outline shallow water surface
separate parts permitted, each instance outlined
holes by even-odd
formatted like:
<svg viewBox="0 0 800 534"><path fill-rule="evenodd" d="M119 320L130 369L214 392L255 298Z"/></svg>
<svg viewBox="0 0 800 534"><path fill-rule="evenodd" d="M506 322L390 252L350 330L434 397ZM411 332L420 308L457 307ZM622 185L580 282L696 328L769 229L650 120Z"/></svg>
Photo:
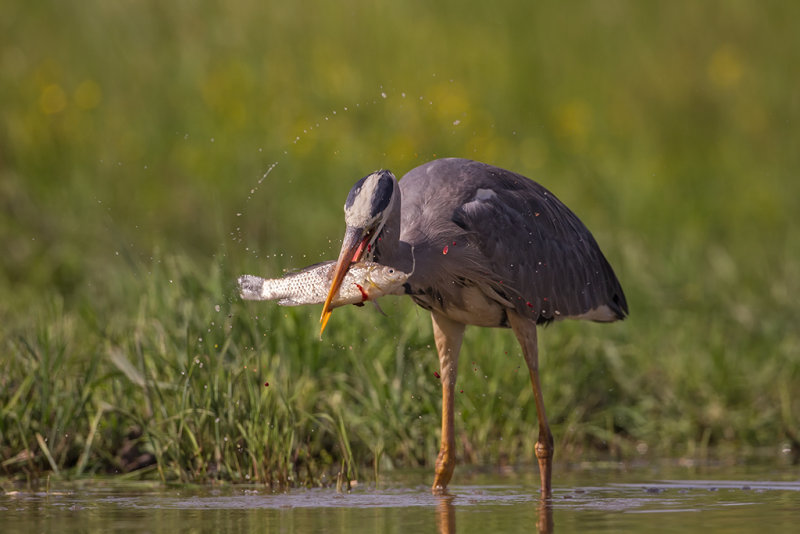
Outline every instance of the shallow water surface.
<svg viewBox="0 0 800 534"><path fill-rule="evenodd" d="M449 496L431 496L427 487L407 480L382 483L379 487L360 485L345 495L332 489L298 489L283 493L270 493L262 487L186 488L173 489L150 485L124 486L94 482L54 489L48 492L12 491L0 496L0 514L3 532L126 532L235 531L258 532L544 532L602 531L615 532L673 532L700 531L751 532L767 528L773 532L796 532L800 521L800 480L761 479L645 479L639 474L624 473L598 477L579 473L562 477L567 484L555 486L552 501L541 502L533 477L467 476L467 484L451 486Z"/></svg>

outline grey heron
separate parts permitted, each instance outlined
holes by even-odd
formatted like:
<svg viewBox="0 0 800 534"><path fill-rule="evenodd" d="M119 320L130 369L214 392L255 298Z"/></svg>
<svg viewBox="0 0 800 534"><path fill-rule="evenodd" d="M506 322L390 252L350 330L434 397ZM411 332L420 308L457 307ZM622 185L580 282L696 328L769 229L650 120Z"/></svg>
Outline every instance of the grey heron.
<svg viewBox="0 0 800 534"><path fill-rule="evenodd" d="M391 171L379 170L359 180L349 192L344 206L346 229L328 296L322 311L320 336L332 312L330 304L351 264L365 258L412 273L402 289L416 304L431 312L435 342L439 358L442 389L442 418L441 445L435 466L433 493L444 493L455 468L454 396L459 354L466 325L511 328L521 346L530 375L538 420L538 435L535 450L540 472L542 497L550 497L554 443L546 415L539 377L537 338L537 326L561 319L583 319L608 323L625 318L629 311L621 285L592 235L576 215L543 186L519 174L476 161L450 158L431 161L408 172L398 183Z"/></svg>

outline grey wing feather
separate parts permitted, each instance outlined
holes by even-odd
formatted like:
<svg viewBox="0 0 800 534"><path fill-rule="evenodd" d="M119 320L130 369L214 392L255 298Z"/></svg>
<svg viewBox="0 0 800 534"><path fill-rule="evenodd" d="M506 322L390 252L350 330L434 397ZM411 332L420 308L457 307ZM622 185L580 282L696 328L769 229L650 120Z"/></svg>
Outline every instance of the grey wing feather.
<svg viewBox="0 0 800 534"><path fill-rule="evenodd" d="M627 314L627 304L619 282L592 235L575 214L544 187L520 175L492 167L493 172L487 174L484 169L479 175L480 181L474 189L484 187L495 194L465 202L453 212L453 222L472 234L484 256L491 264L490 270L502 278L502 285L519 293L506 295L520 313L534 314L539 322L548 322L560 316L579 316L605 305L614 315L606 320L621 319ZM490 182L483 179L492 174Z"/></svg>
<svg viewBox="0 0 800 534"><path fill-rule="evenodd" d="M624 294L614 273L591 234L577 217L546 188L523 176L494 166L463 159L451 158L436 160L410 171L399 183L403 192L403 240L421 247L425 245L441 247L449 236L458 236L457 241L467 240L469 247L458 247L458 254L439 255L436 268L430 271L457 281L459 275L468 283L479 285L487 295L498 294L502 299L494 299L504 304L512 302L517 311L535 317L539 323L570 316L601 320L623 319L628 310ZM429 282L434 287L447 287L440 279Z"/></svg>

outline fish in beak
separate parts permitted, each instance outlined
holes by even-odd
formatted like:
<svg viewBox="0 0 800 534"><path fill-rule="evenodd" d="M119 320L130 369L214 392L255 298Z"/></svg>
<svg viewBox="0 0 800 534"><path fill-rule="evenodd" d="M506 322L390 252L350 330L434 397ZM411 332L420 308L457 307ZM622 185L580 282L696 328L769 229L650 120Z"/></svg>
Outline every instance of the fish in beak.
<svg viewBox="0 0 800 534"><path fill-rule="evenodd" d="M332 313L331 302L338 292L344 278L353 263L360 261L366 251L369 247L370 233L361 228L351 227L347 226L340 254L335 267L330 289L324 304L320 320L321 327L320 332L320 338Z"/></svg>

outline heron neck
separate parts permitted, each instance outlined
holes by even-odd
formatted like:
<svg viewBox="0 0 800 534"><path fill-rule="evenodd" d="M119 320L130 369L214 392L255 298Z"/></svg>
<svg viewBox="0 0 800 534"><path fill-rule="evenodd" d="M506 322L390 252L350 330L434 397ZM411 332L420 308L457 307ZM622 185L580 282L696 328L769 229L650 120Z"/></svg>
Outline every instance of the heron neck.
<svg viewBox="0 0 800 534"><path fill-rule="evenodd" d="M395 192L398 195L389 214L376 244L375 260L382 264L393 266L407 272L404 267L410 268L411 264L411 254L409 245L400 241L401 219L401 204L400 206L399 190Z"/></svg>
<svg viewBox="0 0 800 534"><path fill-rule="evenodd" d="M377 258L377 261L382 264L391 266L403 272L410 273L413 271L415 261L414 261L412 248L407 242L396 240L391 247L379 249L380 254Z"/></svg>

